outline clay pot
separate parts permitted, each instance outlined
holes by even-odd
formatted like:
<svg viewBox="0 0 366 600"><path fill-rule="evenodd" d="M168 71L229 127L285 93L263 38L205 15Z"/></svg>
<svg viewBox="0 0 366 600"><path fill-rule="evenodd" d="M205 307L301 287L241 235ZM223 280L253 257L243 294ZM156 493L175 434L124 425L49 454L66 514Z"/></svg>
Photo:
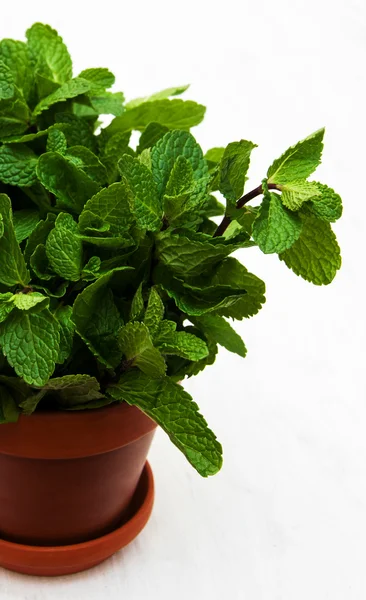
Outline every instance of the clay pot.
<svg viewBox="0 0 366 600"><path fill-rule="evenodd" d="M124 404L114 404L100 409L63 412L36 412L31 417L21 416L18 423L0 425L0 565L22 572L49 575L80 571L105 559L136 536L149 518L153 502L153 480L148 466L143 473L147 455L156 427L155 423L135 407ZM49 560L58 554L58 559Z"/></svg>

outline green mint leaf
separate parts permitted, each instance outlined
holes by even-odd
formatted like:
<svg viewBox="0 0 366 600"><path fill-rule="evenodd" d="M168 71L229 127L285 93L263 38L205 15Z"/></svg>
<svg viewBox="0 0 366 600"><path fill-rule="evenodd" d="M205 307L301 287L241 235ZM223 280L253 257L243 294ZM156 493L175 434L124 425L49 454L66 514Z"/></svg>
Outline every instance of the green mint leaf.
<svg viewBox="0 0 366 600"><path fill-rule="evenodd" d="M58 354L60 337L59 325L48 309L46 309L38 313L34 313L18 310L14 310L0 326L0 343L4 354L7 358L9 363L15 370L18 376L24 379L27 384L38 386L43 386L53 373Z"/></svg>
<svg viewBox="0 0 366 600"><path fill-rule="evenodd" d="M109 368L114 368L120 363L121 357L121 352L118 347L117 340L117 334L122 324L123 324L117 308L114 302L113 295L108 286L114 271L112 271L102 276L93 283L87 286L77 297L73 306L73 314L72 319L75 324L77 332L86 344L92 353L97 357L100 362Z"/></svg>
<svg viewBox="0 0 366 600"><path fill-rule="evenodd" d="M199 180L207 174L208 168L201 149L192 135L188 132L175 130L167 133L160 139L152 149L151 154L152 168L153 176L158 188L159 195L163 195L172 170L175 162L179 155L187 159L192 168L195 180Z"/></svg>
<svg viewBox="0 0 366 600"><path fill-rule="evenodd" d="M150 148L156 144L158 140L164 136L169 130L169 128L165 126L158 123L153 122L148 124L145 130L141 134L138 145L136 150L137 154L141 154L144 150Z"/></svg>
<svg viewBox="0 0 366 600"><path fill-rule="evenodd" d="M4 39L0 41L0 59L9 69L14 79L14 82L17 87L22 90L25 99L28 100L31 92L33 81L33 71L29 49L27 45L23 42L10 39Z"/></svg>
<svg viewBox="0 0 366 600"><path fill-rule="evenodd" d="M213 238L207 235L198 233L190 235L186 230L179 234L173 234L168 231L159 233L156 238L156 254L161 263L174 273L188 277L194 277L203 273L208 269L221 261L235 250L246 244L242 241L230 244L221 238Z"/></svg>
<svg viewBox="0 0 366 600"><path fill-rule="evenodd" d="M39 212L37 210L27 209L16 211L13 214L13 221L16 239L19 244L24 240L27 239L34 230L40 220Z"/></svg>
<svg viewBox="0 0 366 600"><path fill-rule="evenodd" d="M47 146L47 152L58 152L61 154L65 154L67 150L67 142L65 134L60 130L56 128L51 128L48 133Z"/></svg>
<svg viewBox="0 0 366 600"><path fill-rule="evenodd" d="M49 298L38 292L31 292L26 294L20 293L14 294L13 299L14 306L20 310L28 312L39 312L49 307Z"/></svg>
<svg viewBox="0 0 366 600"><path fill-rule="evenodd" d="M118 161L123 155L132 152L128 145L131 137L131 132L116 133L109 138L107 135L103 135L103 130L99 137L99 144L101 151L101 155L100 159L107 171L108 179L108 183L114 183L119 177L118 166L117 168Z"/></svg>
<svg viewBox="0 0 366 600"><path fill-rule="evenodd" d="M81 276L83 253L82 242L79 235L77 225L70 214L64 213L60 213L56 220L54 229L49 234L46 243L46 252L52 268L60 277L72 281L78 281Z"/></svg>
<svg viewBox="0 0 366 600"><path fill-rule="evenodd" d="M60 305L59 306L54 313L54 315L58 322L60 327L60 340L58 356L56 362L60 364L64 363L70 356L72 351L75 328L75 324L72 320L72 307Z"/></svg>
<svg viewBox="0 0 366 600"><path fill-rule="evenodd" d="M151 171L152 170L151 157L151 153L149 148L145 148L138 157L138 160L146 167Z"/></svg>
<svg viewBox="0 0 366 600"><path fill-rule="evenodd" d="M84 146L94 152L96 151L96 138L93 131L92 125L85 119L79 117L71 113L64 112L64 113L56 113L56 127L61 128L66 137L68 146L71 147L78 145Z"/></svg>
<svg viewBox="0 0 366 600"><path fill-rule="evenodd" d="M165 195L168 196L177 197L190 191L194 184L194 177L192 165L184 155L179 155L175 161L166 186Z"/></svg>
<svg viewBox="0 0 366 600"><path fill-rule="evenodd" d="M46 252L46 248L44 244L39 244L35 249L31 256L30 255L29 263L32 271L37 278L44 281L49 281L55 279L55 273L51 269L49 260Z"/></svg>
<svg viewBox="0 0 366 600"><path fill-rule="evenodd" d="M208 349L206 343L198 337L184 331L177 331L165 328L164 321L162 323L163 327L159 327L154 338L154 343L159 350L164 354L171 355L176 355L191 361L198 361L204 359L208 356Z"/></svg>
<svg viewBox="0 0 366 600"><path fill-rule="evenodd" d="M86 281L92 281L98 278L100 274L101 259L96 256L92 256L87 263L83 268L82 273L82 279Z"/></svg>
<svg viewBox="0 0 366 600"><path fill-rule="evenodd" d="M164 305L161 299L160 295L155 287L153 286L150 291L147 307L145 313L144 319L144 323L148 329L151 336L154 337L154 336L158 329L161 321L163 320L165 310Z"/></svg>
<svg viewBox="0 0 366 600"><path fill-rule="evenodd" d="M228 202L228 206L235 207L235 202L243 195L245 181L247 180L247 173L250 162L250 156L252 151L257 145L249 141L241 140L238 142L232 142L226 147L220 162L220 167L219 180L220 178L219 188L220 192L224 195Z"/></svg>
<svg viewBox="0 0 366 600"><path fill-rule="evenodd" d="M254 240L265 254L283 252L292 246L301 234L302 222L298 216L283 206L279 195L270 192L263 200L258 215L253 224L253 229L252 234Z"/></svg>
<svg viewBox="0 0 366 600"><path fill-rule="evenodd" d="M142 292L142 282L138 288L132 300L130 312L130 321L141 321L143 318L145 310L143 297Z"/></svg>
<svg viewBox="0 0 366 600"><path fill-rule="evenodd" d="M8 196L4 194L0 194L0 214L2 218L4 226L4 232L0 240L0 252L2 259L0 263L0 282L8 286L12 286L16 284L20 284L26 286L30 279L29 273L26 267L25 261L16 238L12 218L11 202Z"/></svg>
<svg viewBox="0 0 366 600"><path fill-rule="evenodd" d="M249 271L237 260L231 257L224 260L220 265L211 281L212 288L223 286L230 286L234 292L235 288L241 289L245 289L246 293L235 299L231 305L219 310L220 316L229 317L239 320L253 316L259 311L265 301L265 285L263 281Z"/></svg>
<svg viewBox="0 0 366 600"><path fill-rule="evenodd" d="M341 197L331 188L323 184L315 182L312 182L317 188L318 193L311 198L311 202L307 205L310 211L317 217L322 220L330 222L334 222L342 216L342 210L343 210Z"/></svg>
<svg viewBox="0 0 366 600"><path fill-rule="evenodd" d="M28 107L20 90L16 87L13 74L8 66L4 62L0 60L0 140L9 136L22 134L29 125L29 120L30 116Z"/></svg>
<svg viewBox="0 0 366 600"><path fill-rule="evenodd" d="M313 215L308 213L304 213L300 215L303 223L302 231L300 237L290 249L279 255L279 258L296 274L316 285L327 285L332 281L341 265L341 259L340 250L335 236L329 224Z"/></svg>
<svg viewBox="0 0 366 600"><path fill-rule="evenodd" d="M107 115L111 114L117 117L121 116L124 112L124 108L123 104L124 100L124 96L122 92L115 92L115 93L103 91L99 91L98 93L93 93L90 97L91 106L95 110L98 115Z"/></svg>
<svg viewBox="0 0 366 600"><path fill-rule="evenodd" d="M323 146L324 129L320 129L311 135L290 148L276 160L272 164L269 168L267 174L269 183L284 184L297 180L309 177L321 162L321 157Z"/></svg>
<svg viewBox="0 0 366 600"><path fill-rule="evenodd" d="M103 395L100 391L100 386L98 380L86 374L78 374L74 375L67 375L60 377L50 379L44 387L43 390L53 393L57 398L58 403L64 408L78 407L80 405L103 398Z"/></svg>
<svg viewBox="0 0 366 600"><path fill-rule="evenodd" d="M153 380L144 374L136 372L125 373L117 385L108 387L108 393L116 400L123 401L137 406L164 429L172 441L183 453L199 474L205 477L217 473L222 465L222 449L215 436L200 413L198 407L189 394L179 385L167 378Z"/></svg>
<svg viewBox="0 0 366 600"><path fill-rule="evenodd" d="M0 323L2 323L7 317L10 313L15 307L13 300L14 296L11 292L7 292L3 293L0 293Z"/></svg>
<svg viewBox="0 0 366 600"><path fill-rule="evenodd" d="M132 195L129 186L124 182L119 182L111 185L107 188L103 189L87 201L79 218L79 227L81 232L85 232L91 228L105 230L105 225L109 226L108 231L112 234L123 234L128 232L134 220L130 207L132 203Z"/></svg>
<svg viewBox="0 0 366 600"><path fill-rule="evenodd" d="M9 391L4 385L0 385L0 424L9 423L13 423L17 422L19 417L20 411L18 406L13 397Z"/></svg>
<svg viewBox="0 0 366 600"><path fill-rule="evenodd" d="M25 247L24 254L25 259L29 264L30 258L36 249L39 244L45 244L49 233L54 228L54 224L56 219L56 215L50 212L44 220L39 221L29 236Z"/></svg>
<svg viewBox="0 0 366 600"><path fill-rule="evenodd" d="M204 213L204 207L207 200L207 186L209 181L207 175L199 180L194 180L194 176L192 166L184 156L178 156L175 162L167 184L164 196L164 210L165 216L169 224L176 227L195 222L201 223L200 212Z"/></svg>
<svg viewBox="0 0 366 600"><path fill-rule="evenodd" d="M121 330L119 334L119 345L122 352L131 366L136 366L143 372L151 377L164 377L166 369L165 362L159 351L154 346L148 329L145 324L136 321L127 323Z"/></svg>
<svg viewBox="0 0 366 600"><path fill-rule="evenodd" d="M301 207L303 203L316 196L320 195L320 191L315 182L309 182L305 180L296 180L278 187L282 190L281 199L282 203L289 209L293 211L297 211Z"/></svg>
<svg viewBox="0 0 366 600"><path fill-rule="evenodd" d="M46 135L54 129L51 126L50 128L38 131L39 132L11 136L3 138L1 141L5 144L9 144L28 143L33 141L37 139L45 137Z"/></svg>
<svg viewBox="0 0 366 600"><path fill-rule="evenodd" d="M156 186L151 171L137 159L126 154L118 161L118 168L122 176L122 180L126 182L131 192L132 200L131 209L140 228L152 231L158 231L161 226L163 213L161 203L159 199Z"/></svg>
<svg viewBox="0 0 366 600"><path fill-rule="evenodd" d="M86 147L82 146L73 146L68 150L66 155L75 165L83 170L90 178L101 186L107 184L108 175L105 167L96 155Z"/></svg>
<svg viewBox="0 0 366 600"><path fill-rule="evenodd" d="M66 47L61 38L50 26L39 23L35 23L26 33L29 48L32 55L37 59L36 67L39 72L54 81L61 84L72 78L72 62Z"/></svg>
<svg viewBox="0 0 366 600"><path fill-rule="evenodd" d="M15 94L16 86L15 88L14 78L13 74L7 65L0 59L0 100L7 100L13 97Z"/></svg>
<svg viewBox="0 0 366 600"><path fill-rule="evenodd" d="M208 314L201 317L196 317L193 322L204 332L205 336L224 347L231 352L235 353L244 358L247 352L245 345L242 339L225 319L221 316Z"/></svg>
<svg viewBox="0 0 366 600"><path fill-rule="evenodd" d="M90 91L90 83L86 80L79 78L75 78L65 83L49 95L44 98L38 103L33 112L33 116L35 117L39 115L44 111L49 109L53 105L58 103L67 101L69 99L75 98Z"/></svg>
<svg viewBox="0 0 366 600"><path fill-rule="evenodd" d="M21 186L19 187L30 186L37 181L36 168L38 157L26 146L8 144L0 147L0 181L7 184Z"/></svg>
<svg viewBox="0 0 366 600"><path fill-rule="evenodd" d="M172 129L188 129L200 123L203 119L205 112L205 107L192 101L184 101L180 99L174 99L172 100L165 99L152 102L149 101L128 110L120 116L115 118L106 129L109 135L122 131L136 130L143 131L149 123L154 122L158 123Z"/></svg>
<svg viewBox="0 0 366 600"><path fill-rule="evenodd" d="M84 79L88 80L97 90L110 88L115 82L115 76L106 68L89 68L81 72L78 77Z"/></svg>
<svg viewBox="0 0 366 600"><path fill-rule="evenodd" d="M173 96L181 95L183 93L189 88L189 85L185 85L183 86L173 87L165 89L159 92L155 93L148 97L138 98L134 99L130 101L126 104L126 109L129 110L146 102L150 102L158 100L167 99Z"/></svg>
<svg viewBox="0 0 366 600"><path fill-rule="evenodd" d="M236 286L235 280L232 285L226 284L211 285L212 276L206 279L202 276L196 284L189 284L174 277L162 268L157 268L154 273L155 277L155 282L160 284L170 297L174 300L177 307L184 313L191 315L198 316L212 312L216 312L226 307L230 306L247 293L245 288Z"/></svg>
<svg viewBox="0 0 366 600"><path fill-rule="evenodd" d="M80 213L88 199L94 195L100 190L100 186L63 156L56 152L48 152L41 155L38 161L37 168L37 175L40 181L45 188L56 196L58 200L58 206L67 208L75 212Z"/></svg>
<svg viewBox="0 0 366 600"><path fill-rule="evenodd" d="M216 147L209 149L204 156L209 166L210 170L217 166L221 161L225 152L225 148L223 147Z"/></svg>

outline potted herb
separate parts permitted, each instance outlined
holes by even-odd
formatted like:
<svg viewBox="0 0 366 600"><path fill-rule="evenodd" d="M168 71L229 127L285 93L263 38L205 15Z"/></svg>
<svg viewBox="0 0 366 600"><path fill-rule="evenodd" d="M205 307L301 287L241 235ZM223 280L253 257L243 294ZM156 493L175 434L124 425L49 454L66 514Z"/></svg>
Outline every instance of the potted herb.
<svg viewBox="0 0 366 600"><path fill-rule="evenodd" d="M244 357L247 348L229 321L254 316L264 303L265 284L230 255L237 249L254 247L267 254L276 253L285 266L315 285L330 284L341 264L340 251L330 224L342 216L341 198L328 186L309 179L321 161L324 130L319 130L286 151L271 164L262 182L254 190L243 192L254 143L242 139L204 153L189 129L201 123L206 109L193 101L177 98L187 86L170 89L125 103L123 93L110 91L115 78L107 68L88 68L73 78L71 60L63 41L51 27L37 23L26 32L27 42L4 39L0 43L0 421L0 565L26 573L43 574L71 573L96 564L133 539L147 522L153 503L153 480L146 458L156 424L161 426L202 477L215 474L222 465L222 448L180 382L213 364L219 345ZM141 132L137 147L130 147L131 131ZM100 128L100 115L113 115L110 125Z"/></svg>

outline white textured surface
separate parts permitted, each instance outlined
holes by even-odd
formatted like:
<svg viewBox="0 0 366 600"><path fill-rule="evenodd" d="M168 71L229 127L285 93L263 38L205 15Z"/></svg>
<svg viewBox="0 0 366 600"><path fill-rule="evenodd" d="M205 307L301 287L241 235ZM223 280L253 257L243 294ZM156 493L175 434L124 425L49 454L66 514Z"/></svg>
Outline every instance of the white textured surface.
<svg viewBox="0 0 366 600"><path fill-rule="evenodd" d="M319 179L332 185L345 199L345 217L336 227L344 258L343 269L332 286L318 289L298 279L274 256L264 256L253 249L240 254L245 264L267 282L267 304L259 316L238 325L250 352L245 362L222 350L217 365L187 384L225 448L225 469L211 480L201 480L160 432L150 457L156 476L157 498L152 520L136 542L109 561L87 573L65 578L33 579L0 570L0 600L186 599L277 600L364 600L366 596L366 473L365 316L365 119L366 9L363 0L252 1L120 2L69 2L7 2L1 12L0 37L21 38L26 27L36 20L50 23L62 33L74 58L76 71L93 66L108 66L117 74L119 86L130 98L189 81L193 84L188 96L209 105L205 124L194 131L205 149L244 137L260 144L253 156L250 184L258 185L272 159L294 142L325 124L327 128L324 162L319 171Z"/></svg>

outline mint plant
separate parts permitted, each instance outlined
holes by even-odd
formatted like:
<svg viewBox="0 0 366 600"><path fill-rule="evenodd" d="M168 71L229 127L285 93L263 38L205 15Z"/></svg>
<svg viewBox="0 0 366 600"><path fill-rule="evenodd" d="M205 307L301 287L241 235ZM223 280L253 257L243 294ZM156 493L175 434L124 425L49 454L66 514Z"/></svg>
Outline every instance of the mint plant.
<svg viewBox="0 0 366 600"><path fill-rule="evenodd" d="M265 284L230 255L237 249L257 247L265 254L277 253L280 260L296 274L317 285L330 284L341 264L340 251L330 224L342 215L341 197L326 185L309 179L321 161L324 129L317 131L276 158L258 187L244 193L251 154L256 145L248 140L233 141L225 148L213 148L204 153L189 129L201 123L206 108L195 102L178 98L188 86L177 87L125 103L123 93L109 90L116 79L107 68L88 68L73 78L71 58L60 36L47 25L36 23L26 32L27 42L4 39L0 43L0 343L1 347L0 422L9 423L42 408L68 410L92 409L120 401L135 405L159 424L202 476L214 475L222 465L222 449L189 394L177 383L198 373L215 361L218 344L245 358L246 346L229 322L254 316L264 303ZM100 115L113 115L110 125L100 128ZM136 148L130 146L131 131L141 132Z"/></svg>

